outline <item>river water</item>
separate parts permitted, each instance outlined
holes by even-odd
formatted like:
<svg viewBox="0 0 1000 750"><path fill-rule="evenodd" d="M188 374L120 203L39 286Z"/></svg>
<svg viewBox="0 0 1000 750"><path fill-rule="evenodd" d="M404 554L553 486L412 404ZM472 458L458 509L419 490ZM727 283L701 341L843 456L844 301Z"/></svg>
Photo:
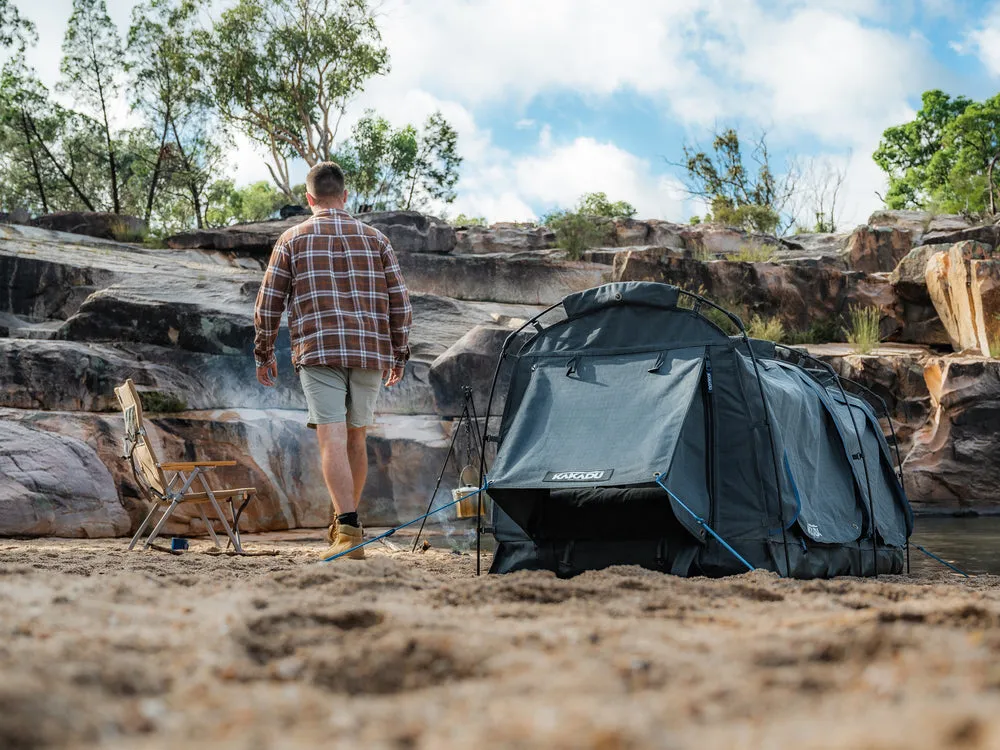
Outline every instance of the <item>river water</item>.
<svg viewBox="0 0 1000 750"><path fill-rule="evenodd" d="M919 545L970 574L985 573L1000 574L1000 516L983 516L964 518L938 517L918 517L915 522L914 534L911 539L911 564L913 571L941 567L940 563L930 559L915 547Z"/></svg>

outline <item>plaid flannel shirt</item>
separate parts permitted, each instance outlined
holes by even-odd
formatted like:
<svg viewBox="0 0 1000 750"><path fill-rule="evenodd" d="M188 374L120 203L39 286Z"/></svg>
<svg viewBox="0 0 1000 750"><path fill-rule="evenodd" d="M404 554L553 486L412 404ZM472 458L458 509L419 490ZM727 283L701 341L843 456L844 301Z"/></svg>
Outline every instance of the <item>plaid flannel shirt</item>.
<svg viewBox="0 0 1000 750"><path fill-rule="evenodd" d="M276 243L255 304L255 358L258 368L274 361L274 345L283 312L287 306L292 349L292 361L294 366L331 366L383 370L404 365L409 357L408 339L413 313L395 253L385 235L341 210L323 209L301 224L286 231Z"/></svg>

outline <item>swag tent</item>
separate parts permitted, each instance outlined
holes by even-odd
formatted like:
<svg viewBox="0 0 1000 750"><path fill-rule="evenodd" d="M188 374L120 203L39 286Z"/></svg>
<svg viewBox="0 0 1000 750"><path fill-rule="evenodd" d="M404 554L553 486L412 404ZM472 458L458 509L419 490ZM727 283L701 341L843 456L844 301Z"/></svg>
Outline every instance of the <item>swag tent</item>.
<svg viewBox="0 0 1000 750"><path fill-rule="evenodd" d="M800 351L749 338L738 318L701 297L665 284L631 282L610 284L572 295L524 326L530 337L511 335L504 346L490 398L492 405L501 370L509 368L510 382L496 437L497 455L487 480L494 507L491 531L498 542L491 573L547 568L563 576L617 564L635 564L680 575L729 575L757 567L800 578L897 573L902 571L914 519L875 410L881 400L858 384L839 379L832 368ZM743 334L730 337L712 320L727 316ZM545 327L540 320L560 306L566 317Z"/></svg>

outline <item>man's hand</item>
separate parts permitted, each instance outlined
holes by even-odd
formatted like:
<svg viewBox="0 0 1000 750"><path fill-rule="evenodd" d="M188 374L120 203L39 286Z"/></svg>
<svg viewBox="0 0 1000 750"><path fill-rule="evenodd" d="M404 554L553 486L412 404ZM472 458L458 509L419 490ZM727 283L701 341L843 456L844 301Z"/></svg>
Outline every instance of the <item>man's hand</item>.
<svg viewBox="0 0 1000 750"><path fill-rule="evenodd" d="M385 372L385 387L391 387L400 382L403 376L405 367L401 366L397 366Z"/></svg>
<svg viewBox="0 0 1000 750"><path fill-rule="evenodd" d="M267 387L272 387L276 384L277 372L277 367L276 360L272 360L271 364L261 367L257 367L257 378L260 383Z"/></svg>

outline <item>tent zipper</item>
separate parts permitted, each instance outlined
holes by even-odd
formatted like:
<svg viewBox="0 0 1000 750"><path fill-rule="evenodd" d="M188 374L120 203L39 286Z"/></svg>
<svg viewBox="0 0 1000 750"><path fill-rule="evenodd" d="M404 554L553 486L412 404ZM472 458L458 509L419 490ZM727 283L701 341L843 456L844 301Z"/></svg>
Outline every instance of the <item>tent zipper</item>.
<svg viewBox="0 0 1000 750"><path fill-rule="evenodd" d="M715 474L716 466L716 456L714 434L714 387L710 355L706 354L705 358L706 412L706 438L708 466L708 483L710 510L709 514L712 525L716 524L717 519L716 504L716 478Z"/></svg>

